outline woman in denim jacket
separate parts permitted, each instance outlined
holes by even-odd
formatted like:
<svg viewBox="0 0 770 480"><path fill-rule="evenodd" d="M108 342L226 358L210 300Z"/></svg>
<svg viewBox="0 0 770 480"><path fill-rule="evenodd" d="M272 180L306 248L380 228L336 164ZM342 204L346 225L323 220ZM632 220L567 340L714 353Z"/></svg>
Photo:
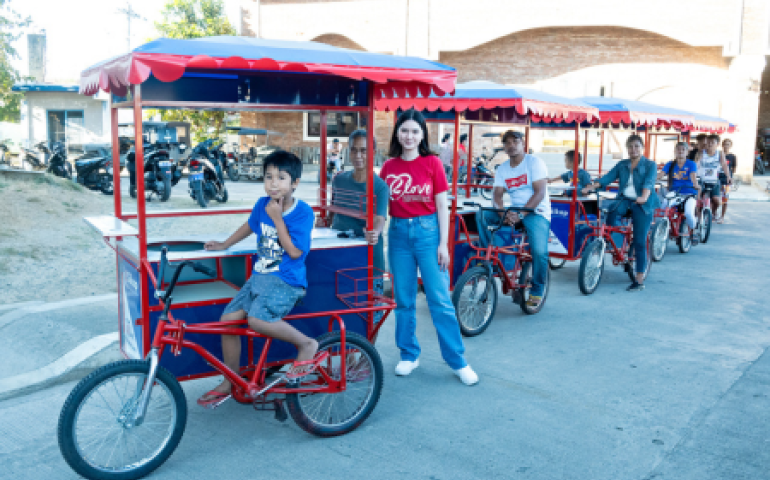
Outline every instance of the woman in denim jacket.
<svg viewBox="0 0 770 480"><path fill-rule="evenodd" d="M584 189L583 193L602 188L617 180L619 184L617 200L611 208L607 218L607 225L618 226L622 217L630 212L632 218L633 236L633 252L635 256L636 268L636 278L627 291L641 291L644 287L644 274L647 263L647 252L646 245L647 237L652 221L654 210L659 207L659 199L654 193L655 183L657 175L657 166L655 162L646 158L642 154L644 143L641 137L634 134L629 137L626 143L629 158L619 162L605 175Z"/></svg>

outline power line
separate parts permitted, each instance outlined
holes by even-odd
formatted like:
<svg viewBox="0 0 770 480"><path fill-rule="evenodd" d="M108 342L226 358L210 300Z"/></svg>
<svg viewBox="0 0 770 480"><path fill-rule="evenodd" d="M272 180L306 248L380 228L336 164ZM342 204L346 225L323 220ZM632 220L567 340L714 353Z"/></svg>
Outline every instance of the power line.
<svg viewBox="0 0 770 480"><path fill-rule="evenodd" d="M131 23L132 19L142 20L146 21L147 19L141 16L134 10L129 2L127 2L127 8L118 9L117 12L121 14L125 14L127 18L128 27L127 44L127 50L130 51L131 49L130 45L131 43Z"/></svg>

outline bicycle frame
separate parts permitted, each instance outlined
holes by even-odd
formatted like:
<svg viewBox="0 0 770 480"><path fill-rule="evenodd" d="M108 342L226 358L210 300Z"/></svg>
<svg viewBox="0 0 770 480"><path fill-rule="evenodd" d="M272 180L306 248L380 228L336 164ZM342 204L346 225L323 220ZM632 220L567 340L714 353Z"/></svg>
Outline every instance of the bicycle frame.
<svg viewBox="0 0 770 480"><path fill-rule="evenodd" d="M468 245L474 250L476 254L469 258L464 265L463 271L466 271L474 261L481 261L489 265L497 266L501 278L503 293L506 294L510 291L521 288L525 288L528 286L519 284L516 278L521 270L521 265L526 261L533 261L528 249L529 245L526 233L522 232L522 240L519 244L508 246L494 246L490 244L486 248L473 245L469 240ZM513 255L515 259L515 263L514 267L510 272L506 270L503 262L499 256L501 253L505 255ZM464 222L461 222L461 227L467 239L470 239L470 235Z"/></svg>
<svg viewBox="0 0 770 480"><path fill-rule="evenodd" d="M609 251L612 255L613 265L619 265L628 261L628 254L632 232L632 227L628 225L612 226L607 226L599 214L596 225L589 225L593 231L586 235L580 248L577 254L578 257L582 256L582 253L586 245L590 242L592 238L602 238L609 247ZM612 233L618 233L623 235L623 243L619 249L612 237ZM578 201L579 207L584 217L587 218L585 208L582 202Z"/></svg>
<svg viewBox="0 0 770 480"><path fill-rule="evenodd" d="M273 387L281 381L281 378L266 386L266 369L293 363L293 359L267 362L267 356L274 339L248 328L248 319L200 323L189 326L181 320L174 319L163 299L158 299L167 315L167 319L162 315L157 324L150 352L157 352L158 363L168 345L173 354L179 355L184 348L190 349L202 357L214 368L226 377L229 382L234 386L233 393L236 399L254 401L259 395L274 394L307 393L338 393L346 390L346 355L340 354L340 370L342 374L339 380L332 379L323 367L317 370L325 382L325 386ZM256 365L252 363L242 368L236 373L202 346L184 338L186 333L210 335L225 335L265 339ZM283 318L284 321L329 317L328 329L331 333L335 322L339 326L340 336L341 352L345 352L346 338L346 328L341 316L353 314L372 316L375 312L383 312L383 316L370 330L369 340L375 338L382 324L396 304L383 296L381 305L366 307L358 307L353 310L339 310L290 315ZM151 268L147 268L151 282L157 287L158 281ZM249 358L253 358L253 341L248 343ZM250 378L245 381L242 375L251 372Z"/></svg>

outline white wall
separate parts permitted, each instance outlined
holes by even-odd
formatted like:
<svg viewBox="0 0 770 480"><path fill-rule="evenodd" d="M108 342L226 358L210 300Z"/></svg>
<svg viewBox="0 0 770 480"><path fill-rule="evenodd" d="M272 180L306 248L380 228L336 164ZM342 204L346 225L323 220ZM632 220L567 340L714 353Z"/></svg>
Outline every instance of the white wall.
<svg viewBox="0 0 770 480"><path fill-rule="evenodd" d="M104 115L109 111L103 108L104 101L96 99L73 92L26 92L24 106L27 111L22 113L22 141L24 145L30 147L41 141L48 141L47 110L83 110L84 116L83 143L102 143L109 142L109 124L109 118L105 122Z"/></svg>

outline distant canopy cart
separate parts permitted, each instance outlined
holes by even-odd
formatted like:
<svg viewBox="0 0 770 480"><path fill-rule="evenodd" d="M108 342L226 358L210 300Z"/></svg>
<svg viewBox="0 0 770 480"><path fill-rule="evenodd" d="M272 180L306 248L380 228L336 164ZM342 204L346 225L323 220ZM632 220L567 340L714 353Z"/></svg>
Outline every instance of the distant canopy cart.
<svg viewBox="0 0 770 480"><path fill-rule="evenodd" d="M385 91L405 91L439 95L450 94L455 88L456 71L449 67L421 59L352 51L312 42L296 42L225 36L190 40L160 39L139 47L128 54L91 67L81 74L81 94L92 95L101 89L112 94L113 149L117 154L118 108L133 109L136 139L143 136L142 109L186 109L228 111L318 111L321 117L321 161L323 170L326 159L327 111L357 112L367 117L367 125L374 125L375 98ZM168 244L170 261L196 260L217 272L214 280L192 271L183 272L169 315L174 326L180 323L173 318L184 319L188 334L177 339L179 346L189 346L188 340L212 352L220 352L219 339L211 334L222 311L249 276L257 255L253 238L222 252L203 251L203 241L226 238L227 232L210 232L202 227L201 235L148 237L147 221L156 218L251 213L252 206L197 210L146 210L144 187L140 181L136 211L125 211L119 194L114 197L114 216L88 219L116 252L121 324L121 349L128 358L143 358L155 347L166 345L165 336L152 338L164 306L155 294L166 286L174 269L159 279L160 247ZM286 317L312 338L332 329L358 333L373 341L382 322L374 322L375 311L388 312L392 305L373 293L371 285L388 274L373 271L373 249L361 239L339 238L334 232L316 228L307 261L308 281L307 297ZM332 205L326 182L323 178L314 210L323 217L332 211L366 219L368 228L373 228L374 200L370 168L366 195L352 195L346 206ZM216 374L209 357L203 358L189 349L181 349L178 356L164 355L159 362L182 380ZM257 358L264 339L250 336L244 349L243 368L254 370L257 365L273 368L293 359L293 348L280 342L273 344L265 358ZM143 176L143 142L136 142L137 176ZM114 174L115 189L119 191L121 178ZM368 142L373 145L373 128L368 129ZM373 149L368 149L369 165L373 165ZM136 227L125 223L135 219Z"/></svg>
<svg viewBox="0 0 770 480"><path fill-rule="evenodd" d="M473 147L473 126L478 125L519 127L525 131L525 149L529 149L529 128L532 123L557 126L598 120L598 109L578 100L562 97L535 90L504 85L486 81L474 81L457 85L454 95L444 97L414 98L401 92L389 91L375 102L378 109L396 111L414 108L422 111L429 122L454 124L453 182L451 188L452 199L451 210L450 248L451 256L451 285L455 282L467 267L465 260L471 252L471 243L477 240L477 231L475 219L476 210L460 206L460 192L464 191L464 198L470 199L472 189L491 189L492 185L474 184L474 175L467 175L465 184L458 185L459 161L459 137L461 124L467 124L469 129L469 157ZM565 236L567 232L555 231L552 222L552 243ZM499 134L485 134L484 137L497 137Z"/></svg>
<svg viewBox="0 0 770 480"><path fill-rule="evenodd" d="M263 159L279 147L269 145L269 138L283 136L284 134L280 132L257 128L237 127L228 127L226 131L242 136L248 136L252 137L252 141L255 145L250 146L246 151L241 151L241 142L234 142L232 152L228 153L227 158L227 174L231 181L238 181L241 176L245 176L250 180L261 180L264 174L262 164ZM256 145L258 136L265 136L264 144L259 146Z"/></svg>

